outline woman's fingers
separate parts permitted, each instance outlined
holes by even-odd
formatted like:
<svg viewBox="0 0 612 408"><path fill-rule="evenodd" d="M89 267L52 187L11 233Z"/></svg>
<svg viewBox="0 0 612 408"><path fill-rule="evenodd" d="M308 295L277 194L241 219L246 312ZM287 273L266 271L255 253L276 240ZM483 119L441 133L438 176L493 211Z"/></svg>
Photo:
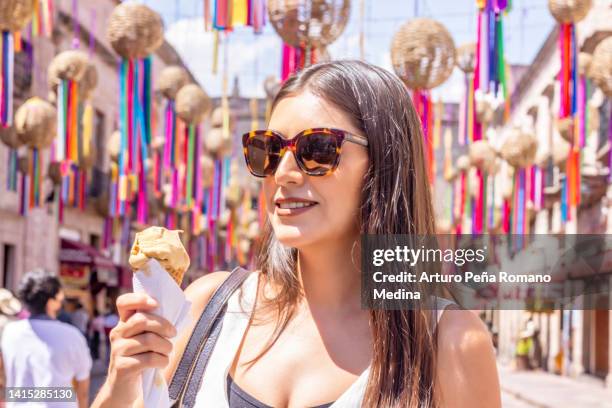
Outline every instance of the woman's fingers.
<svg viewBox="0 0 612 408"><path fill-rule="evenodd" d="M145 332L129 338L123 338L116 341L115 354L123 357L127 357L148 352L154 352L158 354L168 356L172 350L172 344L168 339L151 332Z"/></svg>
<svg viewBox="0 0 612 408"><path fill-rule="evenodd" d="M150 296L144 293L127 293L118 297L116 303L120 321L125 322L137 311L153 311L158 305L157 301Z"/></svg>
<svg viewBox="0 0 612 408"><path fill-rule="evenodd" d="M164 368L168 363L173 346L169 339L177 334L175 327L166 319L151 313L158 305L155 299L143 293L127 293L117 298L117 308L120 320L117 326L110 331L111 350L111 368L108 373L118 374L122 373L127 378L136 375L146 368Z"/></svg>
<svg viewBox="0 0 612 408"><path fill-rule="evenodd" d="M176 329L167 319L150 313L142 312L136 312L131 316L130 316L122 326L121 337L127 338L132 337L144 332L151 332L163 337L170 338L176 336Z"/></svg>
<svg viewBox="0 0 612 408"><path fill-rule="evenodd" d="M113 364L113 368L119 376L125 376L126 374L130 374L134 375L141 372L144 368L156 368L163 369L169 363L169 356L153 352L146 352L129 356L123 356L116 358Z"/></svg>

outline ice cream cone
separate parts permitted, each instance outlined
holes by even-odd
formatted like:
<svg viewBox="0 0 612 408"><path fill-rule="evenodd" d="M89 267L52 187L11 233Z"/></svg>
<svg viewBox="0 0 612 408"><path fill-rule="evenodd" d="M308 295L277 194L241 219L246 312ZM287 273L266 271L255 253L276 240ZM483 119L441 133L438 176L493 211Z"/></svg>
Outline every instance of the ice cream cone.
<svg viewBox="0 0 612 408"><path fill-rule="evenodd" d="M162 227L150 227L138 233L137 232L131 251L129 261L130 265L136 270L144 268L149 259L156 259L161 265L171 276L176 282L180 286L185 273L189 266L190 260L188 255L179 237L180 230L168 230Z"/></svg>

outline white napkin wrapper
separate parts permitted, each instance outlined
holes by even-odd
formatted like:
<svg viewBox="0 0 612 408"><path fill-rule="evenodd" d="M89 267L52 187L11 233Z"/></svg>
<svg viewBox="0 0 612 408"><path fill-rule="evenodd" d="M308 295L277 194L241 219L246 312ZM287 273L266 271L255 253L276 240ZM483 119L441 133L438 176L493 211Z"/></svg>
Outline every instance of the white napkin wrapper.
<svg viewBox="0 0 612 408"><path fill-rule="evenodd" d="M168 272L154 259L150 259L143 268L134 272L133 277L133 291L137 293L146 293L157 301L159 305L152 313L166 319L176 327L178 333L189 322L189 313L191 302L187 301L183 292ZM166 408L170 406L168 387L160 370L152 368L144 370L142 375L143 397L144 406L154 408Z"/></svg>

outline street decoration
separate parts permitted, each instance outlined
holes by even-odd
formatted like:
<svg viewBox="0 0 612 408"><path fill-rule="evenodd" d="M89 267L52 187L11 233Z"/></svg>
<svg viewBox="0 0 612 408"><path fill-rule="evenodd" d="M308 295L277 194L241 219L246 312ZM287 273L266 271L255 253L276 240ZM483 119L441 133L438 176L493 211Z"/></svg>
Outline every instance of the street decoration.
<svg viewBox="0 0 612 408"><path fill-rule="evenodd" d="M267 5L269 21L283 42L281 80L283 81L293 73L303 68L319 61L319 55L328 45L332 43L343 33L349 18L351 5L350 0L268 0Z"/></svg>
<svg viewBox="0 0 612 408"><path fill-rule="evenodd" d="M50 147L55 137L56 121L56 110L49 102L37 97L31 97L15 113L15 131L20 140L28 149L26 153L27 167L23 163L21 170L23 174L20 191L20 214L25 215L31 208L42 206L42 186L43 178L42 169L44 165L43 155L41 151Z"/></svg>
<svg viewBox="0 0 612 408"><path fill-rule="evenodd" d="M559 31L559 47L561 59L561 68L558 74L558 80L560 88L560 102L557 125L560 132L567 139L571 141L571 147L565 167L565 178L562 178L562 194L561 215L562 221L575 220L577 207L580 202L580 181L581 151L585 144L584 131L584 117L583 113L585 108L586 84L579 75L577 37L577 23L584 19L592 7L592 0L549 0L548 4L550 12L557 22Z"/></svg>

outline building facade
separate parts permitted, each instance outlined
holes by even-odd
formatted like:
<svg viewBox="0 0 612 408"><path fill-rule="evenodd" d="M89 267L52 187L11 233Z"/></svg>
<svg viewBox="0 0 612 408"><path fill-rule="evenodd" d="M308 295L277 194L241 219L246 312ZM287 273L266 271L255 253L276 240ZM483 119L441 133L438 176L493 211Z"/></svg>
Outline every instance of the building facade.
<svg viewBox="0 0 612 408"><path fill-rule="evenodd" d="M495 311L491 317L494 328L498 333L498 351L501 360L510 361L514 358L519 333L529 325L536 328L539 333L538 340L541 350L536 364L539 368L563 375L574 377L585 375L600 379L612 387L612 313L608 294L593 297L595 304L590 307L583 305L564 310L533 311ZM610 147L607 141L609 131L610 103L596 90L588 104L599 119L599 126L589 138L583 153L581 167L581 202L574 217L564 223L560 220L561 205L560 180L565 177L563 162L558 166L551 166L546 179L545 206L534 215L531 231L537 234L605 234L612 231L612 219L609 214L612 203L612 189L609 184L608 152ZM558 42L558 29L555 28L516 87L512 95L512 111L508 126L525 126L533 128L538 139L538 156L554 156L556 147L563 141L555 124L559 102L559 86L556 79L561 66ZM592 53L597 44L604 38L611 35L612 4L605 0L595 0L593 9L587 17L577 25L577 41L579 52ZM603 264L601 273L612 285L612 270ZM609 254L604 252L604 260Z"/></svg>
<svg viewBox="0 0 612 408"><path fill-rule="evenodd" d="M19 193L6 188L8 148L0 145L0 206L0 284L8 289L15 290L22 275L27 271L37 268L43 268L60 275L70 290L66 295L82 298L91 308L93 301L87 299L94 284L90 276L98 266L97 283L115 290L122 286L128 286L132 278L125 273L125 259L101 248L104 219L94 208L95 195L99 193L108 176L110 161L107 147L111 133L117 129L119 98L118 56L114 52L106 36L106 23L113 9L119 2L115 0L102 0L94 2L75 2L77 9L72 8L71 2L57 2L53 17L54 27L51 39L45 36L33 37L22 33L23 51L15 56L15 109L29 97L36 96L46 99L49 94L47 68L52 60L59 52L77 47L89 54L90 60L97 68L98 84L91 97L91 104L94 110L94 137L93 146L96 152L95 163L88 176L89 198L85 210L65 207L63 223L59 222L53 207L53 188L51 180L46 176L42 184L43 206L28 210L25 216L19 215ZM153 55L153 76L167 65L184 65L176 51L166 41ZM89 257L90 267L86 272L62 268L60 260L74 256ZM43 172L46 173L49 151L44 152ZM158 114L154 121L159 124L162 116ZM162 109L160 102L156 108L156 112ZM104 308L105 304L98 304L98 308ZM98 302L103 303L103 295Z"/></svg>

